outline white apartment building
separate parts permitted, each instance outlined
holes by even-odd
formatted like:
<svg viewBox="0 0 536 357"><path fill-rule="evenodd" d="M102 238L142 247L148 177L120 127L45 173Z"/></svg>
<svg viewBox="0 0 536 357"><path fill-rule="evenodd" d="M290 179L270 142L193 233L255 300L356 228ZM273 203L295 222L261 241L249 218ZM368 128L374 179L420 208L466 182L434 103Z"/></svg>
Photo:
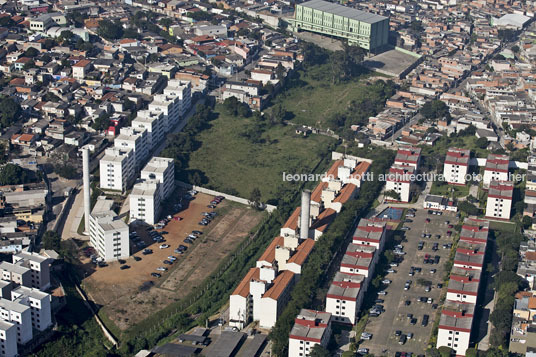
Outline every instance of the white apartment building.
<svg viewBox="0 0 536 357"><path fill-rule="evenodd" d="M17 339L16 340L17 344L24 344L31 340L33 336L31 314L31 308L16 301L12 301L5 299L0 299L0 319L12 323L16 326Z"/></svg>
<svg viewBox="0 0 536 357"><path fill-rule="evenodd" d="M182 119L186 115L191 106L191 84L189 81L185 81L176 79L168 80L167 86L162 93L165 95L175 97L179 99L179 115Z"/></svg>
<svg viewBox="0 0 536 357"><path fill-rule="evenodd" d="M125 127L120 129L120 134L115 138L114 143L114 147L125 150L130 148L133 152L135 168L140 168L145 161L148 157L149 153L149 146L147 140L147 131L144 129L141 130L136 128L130 127Z"/></svg>
<svg viewBox="0 0 536 357"><path fill-rule="evenodd" d="M331 313L312 310L302 309L297 317L296 317L294 325L289 335L289 357L301 357L310 356L311 351L315 345L319 344L323 347L326 348L331 337L331 324L332 318Z"/></svg>
<svg viewBox="0 0 536 357"><path fill-rule="evenodd" d="M368 219L361 219L353 235L353 244L365 246L370 246L382 252L385 242L386 223L379 221L375 221Z"/></svg>
<svg viewBox="0 0 536 357"><path fill-rule="evenodd" d="M122 192L125 192L132 181L134 177L134 169L135 165L134 158L134 154L131 148L122 149L115 147L105 149L105 155L99 160L100 170L100 188L103 189L114 190Z"/></svg>
<svg viewBox="0 0 536 357"><path fill-rule="evenodd" d="M51 258L32 252L27 252L23 251L13 255L12 260L14 264L26 268L30 270L30 285L21 284L24 286L45 290L50 287L50 267L53 261Z"/></svg>
<svg viewBox="0 0 536 357"><path fill-rule="evenodd" d="M146 222L148 224L153 225L158 221L161 210L161 192L162 186L158 180L144 180L135 184L131 193L129 196L130 206L130 221L139 220Z"/></svg>
<svg viewBox="0 0 536 357"><path fill-rule="evenodd" d="M405 166L397 165L393 165L390 169L386 179L385 191L393 191L399 194L400 197L398 201L403 202L409 202L410 200L413 183L413 177L415 170L412 165ZM385 198L389 199L388 197Z"/></svg>
<svg viewBox="0 0 536 357"><path fill-rule="evenodd" d="M158 157L152 157L145 167L142 170L140 175L141 179L148 180L156 180L160 182L161 186L160 191L162 201L163 200L169 197L173 192L175 188L174 160L170 158Z"/></svg>
<svg viewBox="0 0 536 357"><path fill-rule="evenodd" d="M123 258L127 258L130 254L129 243L129 226L111 210L114 201L105 199L99 197L90 215L90 243L96 250L100 258L106 261L111 261Z"/></svg>
<svg viewBox="0 0 536 357"><path fill-rule="evenodd" d="M134 129L142 131L145 130L147 131L147 142L149 151L153 150L160 144L164 141L165 135L163 126L164 122L163 115L162 113L153 113L148 110L139 110L136 117L131 123L131 125Z"/></svg>
<svg viewBox="0 0 536 357"><path fill-rule="evenodd" d="M163 113L163 128L166 133L170 132L178 123L180 119L180 115L179 110L180 106L180 102L179 98L170 95L162 94L158 94L153 97L153 101L149 105L148 110L154 113Z"/></svg>
<svg viewBox="0 0 536 357"><path fill-rule="evenodd" d="M489 154L487 159L484 173L483 178L483 184L485 188L489 187L491 181L508 181L509 177L508 176L509 158L507 155L503 155Z"/></svg>
<svg viewBox="0 0 536 357"><path fill-rule="evenodd" d="M30 307L32 327L42 332L52 325L51 300L51 295L34 288L22 287L18 287L11 292L12 297L12 301L25 305Z"/></svg>
<svg viewBox="0 0 536 357"><path fill-rule="evenodd" d="M499 219L508 220L510 219L514 186L512 182L506 181L495 181L493 179L490 183L488 193L486 209L486 216L492 219Z"/></svg>
<svg viewBox="0 0 536 357"><path fill-rule="evenodd" d="M366 290L364 286L365 277L362 275L349 274L340 272L337 272L326 296L326 306L325 310L332 315L335 322L355 325L357 313L359 312L363 299Z"/></svg>
<svg viewBox="0 0 536 357"><path fill-rule="evenodd" d="M451 302L447 300L441 313L438 331L438 335L436 347L447 346L454 350L454 354L457 356L465 356L466 351L469 347L471 331L473 323L474 311L475 305L470 303L461 303Z"/></svg>
<svg viewBox="0 0 536 357"><path fill-rule="evenodd" d="M4 357L14 357L18 355L17 342L17 327L13 323L6 321L0 321L0 355Z"/></svg>
<svg viewBox="0 0 536 357"><path fill-rule="evenodd" d="M466 176L469 170L470 150L466 149L450 148L447 152L446 159L445 157L443 176L447 183L452 184L465 185L466 181Z"/></svg>
<svg viewBox="0 0 536 357"><path fill-rule="evenodd" d="M9 262L4 261L0 263L0 268L1 280L6 281L10 281L16 284L24 286L31 286L31 272L29 268L22 266L18 264L9 263Z"/></svg>
<svg viewBox="0 0 536 357"><path fill-rule="evenodd" d="M419 169L421 152L421 148L409 147L402 147L398 149L397 154L395 158L394 165L404 166L408 166L413 167L414 171L416 171Z"/></svg>
<svg viewBox="0 0 536 357"><path fill-rule="evenodd" d="M449 280L446 299L452 301L476 304L478 295L481 271L474 269L466 269L457 267L453 267Z"/></svg>

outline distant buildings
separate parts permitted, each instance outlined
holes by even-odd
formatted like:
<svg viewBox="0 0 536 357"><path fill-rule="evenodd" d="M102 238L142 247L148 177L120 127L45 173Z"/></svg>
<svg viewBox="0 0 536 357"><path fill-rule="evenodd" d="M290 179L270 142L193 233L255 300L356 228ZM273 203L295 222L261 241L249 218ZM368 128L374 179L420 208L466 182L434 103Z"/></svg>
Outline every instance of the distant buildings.
<svg viewBox="0 0 536 357"><path fill-rule="evenodd" d="M436 210L443 211L450 211L457 212L457 207L454 202L445 197L436 195L426 195L423 204L423 208Z"/></svg>
<svg viewBox="0 0 536 357"><path fill-rule="evenodd" d="M122 192L126 191L132 182L134 177L134 154L132 148L121 149L116 147L105 149L105 155L100 160L100 188Z"/></svg>
<svg viewBox="0 0 536 357"><path fill-rule="evenodd" d="M305 356L310 356L313 347L318 344L325 348L326 348L331 337L331 324L332 318L331 313L311 310L302 309L296 318L292 329L289 336L289 357Z"/></svg>
<svg viewBox="0 0 536 357"><path fill-rule="evenodd" d="M90 225L89 229L90 237L90 243L95 249L99 257L105 261L112 261L129 257L130 253L129 240L129 228L127 224L112 211L113 201L107 199L99 198L96 203L90 215Z"/></svg>
<svg viewBox="0 0 536 357"><path fill-rule="evenodd" d="M389 18L328 2L320 0L312 0L296 5L294 19L289 19L293 31L309 31L340 38L345 39L351 44L358 45L363 48L372 52L377 52L387 45L389 32Z"/></svg>

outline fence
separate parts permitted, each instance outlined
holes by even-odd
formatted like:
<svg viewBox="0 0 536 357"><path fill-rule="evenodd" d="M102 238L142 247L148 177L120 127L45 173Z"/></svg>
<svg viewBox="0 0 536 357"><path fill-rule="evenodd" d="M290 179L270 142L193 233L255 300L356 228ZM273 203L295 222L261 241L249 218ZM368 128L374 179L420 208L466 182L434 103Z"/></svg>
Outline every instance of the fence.
<svg viewBox="0 0 536 357"><path fill-rule="evenodd" d="M246 199L216 191L198 186L189 184L181 181L176 181L176 184L184 188L189 189L193 189L199 192L214 196L222 196L231 201L239 203L246 205L250 205L250 201ZM266 211L270 213L277 209L277 206L266 204L262 206Z"/></svg>

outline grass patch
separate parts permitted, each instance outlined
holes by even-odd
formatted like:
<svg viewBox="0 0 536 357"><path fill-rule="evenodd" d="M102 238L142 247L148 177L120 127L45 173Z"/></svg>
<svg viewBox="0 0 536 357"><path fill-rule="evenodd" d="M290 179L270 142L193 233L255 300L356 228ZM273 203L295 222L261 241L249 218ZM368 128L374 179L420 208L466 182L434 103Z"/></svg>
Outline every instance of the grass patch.
<svg viewBox="0 0 536 357"><path fill-rule="evenodd" d="M315 127L325 129L329 128L334 130L338 128L333 126L329 119L336 113L343 113L350 105L354 101L359 102L373 97L372 86L368 81L363 80L376 75L373 73L368 73L360 76L349 81L333 84L325 78L325 73L330 71L329 65L313 66L310 70L298 72L300 85L291 87L282 93L274 100L274 104L281 104L287 111L291 112L291 121L297 124L309 125Z"/></svg>
<svg viewBox="0 0 536 357"><path fill-rule="evenodd" d="M459 186L457 185L439 184L439 181L433 181L431 189L429 194L435 195L439 195L449 197L449 198L453 196L455 198L465 197L469 195L469 185Z"/></svg>
<svg viewBox="0 0 536 357"><path fill-rule="evenodd" d="M517 231L518 225L512 222L511 222L490 221L490 229L495 230L497 230L505 232L514 233Z"/></svg>
<svg viewBox="0 0 536 357"><path fill-rule="evenodd" d="M251 192L255 187L260 189L263 201L279 198L280 187L284 184L283 179L283 173L311 173L315 166L336 142L333 138L317 135L306 137L295 134L295 129L291 126L275 125L266 129L262 135L263 143L253 143L247 138L242 136L250 127L255 119L238 117L227 114L221 105L216 105L215 110L217 118L210 122L210 128L202 131L195 139L200 142L199 148L191 153L188 168L192 172L201 171L206 177L206 182L203 186L242 197L249 198Z"/></svg>

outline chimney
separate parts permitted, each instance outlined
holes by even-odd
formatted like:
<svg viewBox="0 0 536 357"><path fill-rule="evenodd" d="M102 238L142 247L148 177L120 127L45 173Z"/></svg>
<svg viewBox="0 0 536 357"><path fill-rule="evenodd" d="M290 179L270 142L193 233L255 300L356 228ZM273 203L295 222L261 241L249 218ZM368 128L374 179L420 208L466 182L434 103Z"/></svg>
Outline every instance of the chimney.
<svg viewBox="0 0 536 357"><path fill-rule="evenodd" d="M309 236L310 213L310 208L311 192L308 190L303 190L301 198L301 206L300 229L300 239L307 239Z"/></svg>
<svg viewBox="0 0 536 357"><path fill-rule="evenodd" d="M83 169L83 181L84 213L85 225L84 234L89 236L89 228L90 222L89 224L90 208L90 189L89 166L89 151L87 147L82 147Z"/></svg>

